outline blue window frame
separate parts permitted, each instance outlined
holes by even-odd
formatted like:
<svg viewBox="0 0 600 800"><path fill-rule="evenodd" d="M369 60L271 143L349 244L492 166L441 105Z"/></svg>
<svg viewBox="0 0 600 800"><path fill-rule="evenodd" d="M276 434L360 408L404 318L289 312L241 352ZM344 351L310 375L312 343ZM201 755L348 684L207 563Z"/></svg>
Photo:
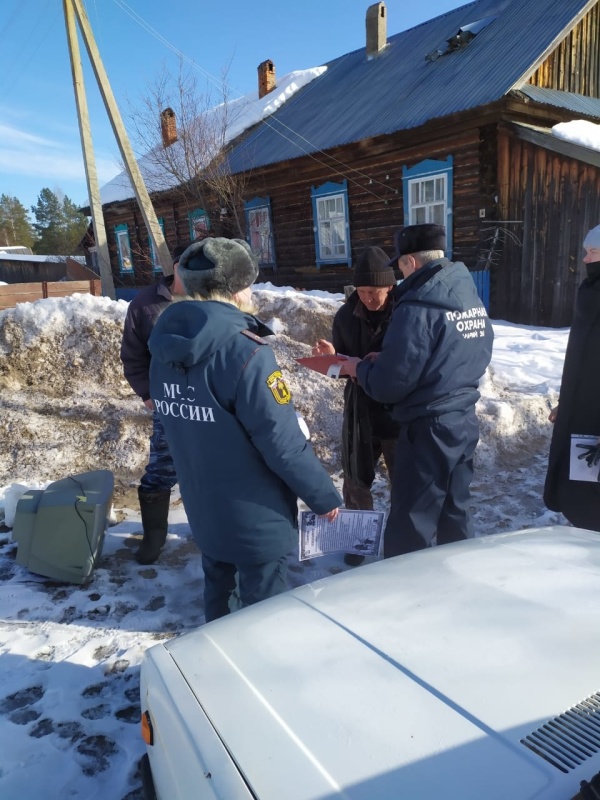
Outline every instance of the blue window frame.
<svg viewBox="0 0 600 800"><path fill-rule="evenodd" d="M203 209L199 208L188 213L189 230L190 234L190 240L193 241L197 239L201 234L203 235L210 230L210 220L208 214Z"/></svg>
<svg viewBox="0 0 600 800"><path fill-rule="evenodd" d="M316 259L317 267L327 264L346 263L350 267L351 261L347 181L340 183L328 182L319 187L312 187L311 196L313 212Z"/></svg>
<svg viewBox="0 0 600 800"><path fill-rule="evenodd" d="M453 186L453 157L449 156L445 161L427 159L410 168L403 167L403 185L404 221L405 225L432 223L444 225L446 229L447 248L446 252L447 258L452 258L452 208Z"/></svg>
<svg viewBox="0 0 600 800"><path fill-rule="evenodd" d="M153 241L150 235L148 235L148 244L150 256L151 263L152 263L154 272L162 272L162 268L156 254ZM164 237L164 218L158 218L158 222Z"/></svg>
<svg viewBox="0 0 600 800"><path fill-rule="evenodd" d="M131 247L128 224L115 225L115 233L120 272L123 273L133 273L133 263L131 251Z"/></svg>
<svg viewBox="0 0 600 800"><path fill-rule="evenodd" d="M258 197L244 203L246 226L246 238L253 252L256 256L260 267L270 267L276 269L270 197Z"/></svg>

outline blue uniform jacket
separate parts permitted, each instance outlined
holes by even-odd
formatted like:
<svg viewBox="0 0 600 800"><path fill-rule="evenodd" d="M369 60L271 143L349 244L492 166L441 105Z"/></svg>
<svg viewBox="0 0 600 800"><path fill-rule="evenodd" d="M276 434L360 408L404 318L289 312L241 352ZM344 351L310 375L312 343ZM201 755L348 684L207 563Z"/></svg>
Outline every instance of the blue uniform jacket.
<svg viewBox="0 0 600 800"><path fill-rule="evenodd" d="M378 360L372 362L364 361L357 366L357 381L375 401L390 405L393 419L402 423L455 411L463 411L473 407L479 397L478 384L492 357L493 330L485 309L478 295L471 275L464 264L443 258L425 265L402 282L395 291L395 305Z"/></svg>
<svg viewBox="0 0 600 800"><path fill-rule="evenodd" d="M341 498L299 427L290 394L270 346L256 334L272 332L254 317L227 303L214 301L182 301L169 306L159 318L148 342L152 356L150 372L151 395L164 427L179 480L180 490L193 535L200 549L212 558L241 565L259 564L279 558L297 544L297 498L301 497L311 510L321 515L341 505Z"/></svg>

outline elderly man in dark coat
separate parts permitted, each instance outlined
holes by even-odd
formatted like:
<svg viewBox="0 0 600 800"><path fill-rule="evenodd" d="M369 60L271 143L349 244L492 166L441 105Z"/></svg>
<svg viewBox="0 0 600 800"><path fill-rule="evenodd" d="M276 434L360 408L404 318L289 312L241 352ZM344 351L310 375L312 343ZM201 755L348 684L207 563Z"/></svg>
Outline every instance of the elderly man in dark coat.
<svg viewBox="0 0 600 800"><path fill-rule="evenodd" d="M570 480L571 435L592 435L600 438L600 224L588 232L583 244L585 254L583 260L586 266L587 276L579 287L574 316L567 346L558 405L549 416L554 425L544 492L544 503L552 510L561 512L574 525L600 532L600 482L594 481ZM600 448L598 444L580 454L593 462Z"/></svg>
<svg viewBox="0 0 600 800"><path fill-rule="evenodd" d="M353 280L355 290L336 314L333 322L332 341L319 340L313 350L313 355L340 354L362 358L370 353L380 351L392 312L391 292L396 285L396 277L388 256L380 247L373 246L365 249L356 261ZM399 425L393 421L388 411L379 403L371 399L355 381L347 380L344 392L344 414L342 428L343 495L345 507L349 509L374 509L371 489L375 476L375 467L382 456L391 479ZM364 556L348 552L343 559L349 566L356 566L364 562Z"/></svg>

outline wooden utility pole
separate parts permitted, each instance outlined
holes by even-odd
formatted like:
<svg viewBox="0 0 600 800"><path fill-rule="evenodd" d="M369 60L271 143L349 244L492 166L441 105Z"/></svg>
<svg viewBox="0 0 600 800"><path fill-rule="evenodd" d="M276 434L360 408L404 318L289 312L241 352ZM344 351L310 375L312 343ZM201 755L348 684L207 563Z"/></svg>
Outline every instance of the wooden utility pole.
<svg viewBox="0 0 600 800"><path fill-rule="evenodd" d="M80 137L84 159L84 164L98 261L103 294L115 300L116 298L99 190L96 166L91 135L89 116L77 33L73 8L70 0L63 0L63 4L73 83L79 123Z"/></svg>
<svg viewBox="0 0 600 800"><path fill-rule="evenodd" d="M87 15L80 0L64 0L65 16L68 20L67 5L70 13L75 12L86 48L111 125L117 141L122 159L124 163L146 226L154 245L155 251L164 274L169 275L173 273L172 260L138 165L133 153L125 128L95 41Z"/></svg>

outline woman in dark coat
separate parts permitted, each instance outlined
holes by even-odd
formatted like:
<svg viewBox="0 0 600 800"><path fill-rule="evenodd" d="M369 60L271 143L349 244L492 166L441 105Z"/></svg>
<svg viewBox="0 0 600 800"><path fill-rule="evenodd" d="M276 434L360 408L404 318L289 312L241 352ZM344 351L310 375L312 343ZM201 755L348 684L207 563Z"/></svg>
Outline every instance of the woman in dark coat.
<svg viewBox="0 0 600 800"><path fill-rule="evenodd" d="M567 346L558 405L549 416L554 425L544 492L544 501L549 509L561 512L574 526L600 531L600 482L569 480L571 435L597 435L599 443L596 447L600 450L600 224L589 232L583 243L587 276L578 290L575 312ZM595 454L593 450L589 455L592 461Z"/></svg>

